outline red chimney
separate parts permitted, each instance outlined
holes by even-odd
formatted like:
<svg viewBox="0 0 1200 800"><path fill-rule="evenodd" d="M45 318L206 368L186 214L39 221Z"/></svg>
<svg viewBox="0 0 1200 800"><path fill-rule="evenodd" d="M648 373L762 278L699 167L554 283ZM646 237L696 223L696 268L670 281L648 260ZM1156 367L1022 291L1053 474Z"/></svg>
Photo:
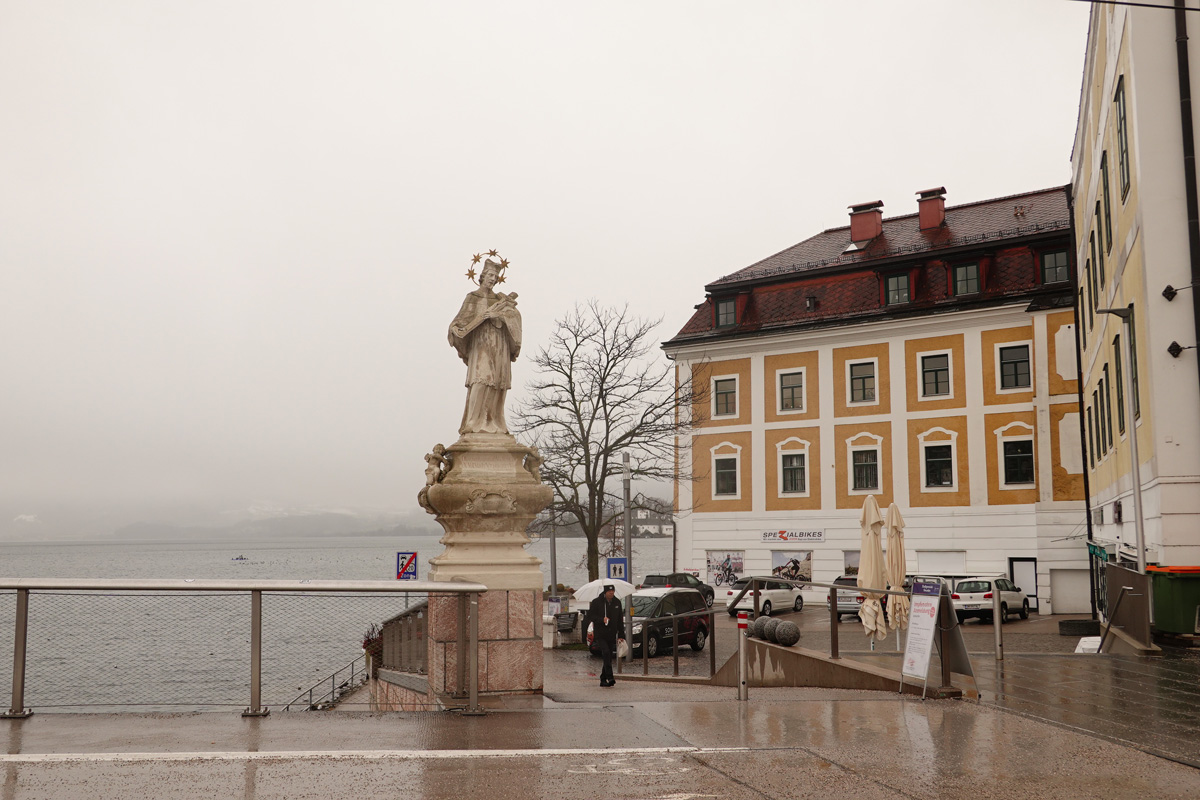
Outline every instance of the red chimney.
<svg viewBox="0 0 1200 800"><path fill-rule="evenodd" d="M882 201L874 201L850 206L850 234L852 242L863 242L873 239L882 232Z"/></svg>
<svg viewBox="0 0 1200 800"><path fill-rule="evenodd" d="M945 187L937 187L932 189L924 190L917 193L919 198L919 228L923 231L935 229L943 225L945 220Z"/></svg>

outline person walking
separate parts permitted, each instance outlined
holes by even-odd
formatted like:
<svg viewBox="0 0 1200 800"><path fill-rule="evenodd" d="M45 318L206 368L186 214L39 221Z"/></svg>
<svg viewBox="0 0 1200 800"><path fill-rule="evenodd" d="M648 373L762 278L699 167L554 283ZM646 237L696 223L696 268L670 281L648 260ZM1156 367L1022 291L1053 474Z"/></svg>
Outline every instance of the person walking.
<svg viewBox="0 0 1200 800"><path fill-rule="evenodd" d="M615 597L615 585L605 584L603 593L590 602L587 617L593 628L588 638L590 646L594 641L603 659L603 666L600 678L600 686L615 686L612 663L617 647L617 641L625 641L624 610L621 601Z"/></svg>

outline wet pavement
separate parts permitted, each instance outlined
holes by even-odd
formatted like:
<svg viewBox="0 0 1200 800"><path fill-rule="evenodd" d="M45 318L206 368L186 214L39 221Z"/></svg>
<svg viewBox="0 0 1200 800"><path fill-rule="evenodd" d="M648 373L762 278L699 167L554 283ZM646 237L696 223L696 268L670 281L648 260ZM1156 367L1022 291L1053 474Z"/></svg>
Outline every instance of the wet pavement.
<svg viewBox="0 0 1200 800"><path fill-rule="evenodd" d="M347 797L462 798L803 798L1009 798L1036 795L1058 798L1196 798L1200 792L1200 654L1169 653L1159 658L1072 655L1076 639L1057 636L1057 621L1034 619L1005 626L1005 661L993 660L990 627L964 631L982 698L978 701L924 701L889 693L795 688L751 689L749 702L737 702L733 688L621 680L612 689L598 687L598 660L580 651L547 651L545 698L517 698L482 718L437 712L387 714L295 712L248 720L231 713L161 714L36 714L25 721L0 721L7 755L0 756L0 800L39 798ZM894 660L894 641L873 653L863 647L860 628L847 620L838 627L844 656L866 660ZM829 639L828 617L806 611L793 617L804 629L802 645L816 650ZM679 671L707 674L708 654L682 649ZM731 619L717 623L718 665L736 644ZM670 673L670 656L653 661L654 672Z"/></svg>

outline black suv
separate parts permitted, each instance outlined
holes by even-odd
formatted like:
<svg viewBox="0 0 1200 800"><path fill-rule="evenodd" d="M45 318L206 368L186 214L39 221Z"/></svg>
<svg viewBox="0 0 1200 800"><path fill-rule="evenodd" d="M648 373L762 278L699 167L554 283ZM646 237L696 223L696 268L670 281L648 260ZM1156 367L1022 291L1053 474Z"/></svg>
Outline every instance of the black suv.
<svg viewBox="0 0 1200 800"><path fill-rule="evenodd" d="M672 627L678 623L677 639L680 645L688 644L695 651L702 651L708 637L708 616L697 615L675 620L665 619L673 615L707 610L708 606L700 593L692 589L673 589L660 594L658 589L647 594L636 593L630 597L633 620L633 626L629 642L634 654L640 655L643 639L646 643L646 653L648 657L654 657L672 646Z"/></svg>
<svg viewBox="0 0 1200 800"><path fill-rule="evenodd" d="M654 574L645 576L642 583L637 586L638 589L647 588L687 588L694 589L700 592L707 606L711 607L714 601L715 591L712 586L701 581L692 574L684 572L678 572L667 574Z"/></svg>

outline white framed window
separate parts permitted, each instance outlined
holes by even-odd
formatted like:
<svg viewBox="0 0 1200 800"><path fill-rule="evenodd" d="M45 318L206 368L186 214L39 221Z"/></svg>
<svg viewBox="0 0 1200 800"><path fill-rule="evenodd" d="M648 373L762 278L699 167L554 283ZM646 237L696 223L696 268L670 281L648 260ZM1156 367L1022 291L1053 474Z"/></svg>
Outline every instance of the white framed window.
<svg viewBox="0 0 1200 800"><path fill-rule="evenodd" d="M778 480L777 491L780 498L809 497L809 459L808 455L810 443L797 437L790 437L776 444L777 454Z"/></svg>
<svg viewBox="0 0 1200 800"><path fill-rule="evenodd" d="M729 442L723 442L710 449L711 468L711 490L713 499L732 500L740 500L740 483L741 471L740 467L741 447Z"/></svg>
<svg viewBox="0 0 1200 800"><path fill-rule="evenodd" d="M1036 485L1036 471L1034 453L1034 428L1023 422L1015 421L993 431L997 441L997 464L1000 489L1025 489Z"/></svg>
<svg viewBox="0 0 1200 800"><path fill-rule="evenodd" d="M917 373L920 377L920 389L917 400L941 400L953 398L953 359L951 350L917 352L916 359Z"/></svg>
<svg viewBox="0 0 1200 800"><path fill-rule="evenodd" d="M711 401L711 418L730 417L736 417L738 413L738 375L733 375L712 376L710 385Z"/></svg>
<svg viewBox="0 0 1200 800"><path fill-rule="evenodd" d="M918 446L920 457L920 482L922 492L957 492L957 433L940 427L935 427L918 435Z"/></svg>
<svg viewBox="0 0 1200 800"><path fill-rule="evenodd" d="M851 361L846 362L846 389L847 405L852 406L878 405L877 379L878 373L878 357Z"/></svg>
<svg viewBox="0 0 1200 800"><path fill-rule="evenodd" d="M999 342L994 349L996 388L997 393L1009 393L1028 392L1032 387L1032 341Z"/></svg>
<svg viewBox="0 0 1200 800"><path fill-rule="evenodd" d="M849 466L847 477L849 494L854 495L873 494L879 492L883 484L882 437L864 432L846 440L847 459Z"/></svg>
<svg viewBox="0 0 1200 800"><path fill-rule="evenodd" d="M806 408L805 396L806 380L806 367L797 367L777 370L775 380L778 414L796 414L803 413Z"/></svg>

